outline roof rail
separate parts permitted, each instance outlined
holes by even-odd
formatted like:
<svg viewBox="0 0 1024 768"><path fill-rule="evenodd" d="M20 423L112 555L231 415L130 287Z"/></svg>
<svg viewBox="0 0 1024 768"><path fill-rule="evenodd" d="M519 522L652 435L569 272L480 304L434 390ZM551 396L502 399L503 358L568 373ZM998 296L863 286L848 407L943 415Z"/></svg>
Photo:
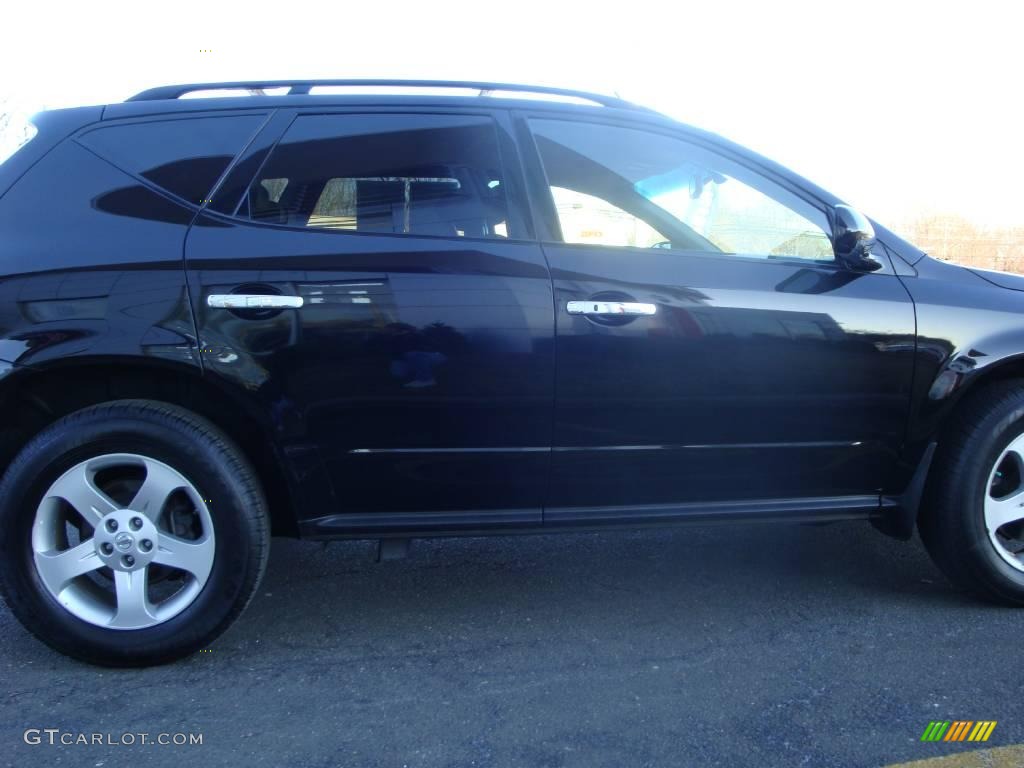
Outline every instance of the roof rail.
<svg viewBox="0 0 1024 768"><path fill-rule="evenodd" d="M177 99L189 93L214 90L245 90L250 92L273 88L289 88L288 95L308 95L313 87L324 86L424 88L455 88L479 91L479 96L492 96L497 92L542 94L586 100L603 106L646 111L645 108L617 97L553 87L476 81L359 79L328 79L320 80L241 81L231 82L199 83L162 86L146 90L128 98L129 102Z"/></svg>

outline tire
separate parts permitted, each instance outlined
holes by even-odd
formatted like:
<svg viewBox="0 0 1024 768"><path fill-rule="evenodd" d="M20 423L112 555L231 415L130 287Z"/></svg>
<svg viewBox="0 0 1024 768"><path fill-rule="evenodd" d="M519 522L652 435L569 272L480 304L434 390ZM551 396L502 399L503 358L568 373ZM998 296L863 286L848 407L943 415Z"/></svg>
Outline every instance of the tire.
<svg viewBox="0 0 1024 768"><path fill-rule="evenodd" d="M1024 381L1014 380L993 384L978 392L958 410L939 445L918 523L922 540L935 563L955 585L987 600L1007 605L1024 606L1024 420ZM1022 522L1012 521L1018 514ZM1012 553L1021 550L1019 557Z"/></svg>
<svg viewBox="0 0 1024 768"><path fill-rule="evenodd" d="M266 565L270 537L266 502L255 472L236 445L212 423L181 407L148 400L120 400L89 407L60 419L33 438L11 463L0 483L0 589L11 611L32 634L61 653L94 664L116 667L148 666L177 660L207 646L233 623L253 596Z"/></svg>

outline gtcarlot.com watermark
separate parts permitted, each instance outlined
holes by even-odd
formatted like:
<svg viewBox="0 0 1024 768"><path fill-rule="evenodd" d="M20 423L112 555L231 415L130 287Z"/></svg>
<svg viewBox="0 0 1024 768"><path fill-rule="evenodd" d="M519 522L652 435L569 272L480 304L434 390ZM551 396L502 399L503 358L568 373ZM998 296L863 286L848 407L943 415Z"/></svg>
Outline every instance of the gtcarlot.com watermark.
<svg viewBox="0 0 1024 768"><path fill-rule="evenodd" d="M178 732L174 733L125 732L121 733L105 732L83 732L67 731L57 728L29 728L24 731L23 738L27 745L74 746L126 746L147 745L170 746L194 746L203 744L203 734Z"/></svg>

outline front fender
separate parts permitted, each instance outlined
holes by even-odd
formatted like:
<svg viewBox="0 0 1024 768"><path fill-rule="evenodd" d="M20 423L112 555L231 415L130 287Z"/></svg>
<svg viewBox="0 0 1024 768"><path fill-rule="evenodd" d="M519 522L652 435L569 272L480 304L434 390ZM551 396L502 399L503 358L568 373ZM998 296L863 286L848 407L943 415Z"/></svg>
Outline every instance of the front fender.
<svg viewBox="0 0 1024 768"><path fill-rule="evenodd" d="M964 268L927 258L920 261L918 276L901 278L914 300L917 319L917 339L911 413L907 433L907 461L915 465L930 442L941 439L942 429L962 399L994 379L1020 374L1024 378L1024 293L996 285Z"/></svg>

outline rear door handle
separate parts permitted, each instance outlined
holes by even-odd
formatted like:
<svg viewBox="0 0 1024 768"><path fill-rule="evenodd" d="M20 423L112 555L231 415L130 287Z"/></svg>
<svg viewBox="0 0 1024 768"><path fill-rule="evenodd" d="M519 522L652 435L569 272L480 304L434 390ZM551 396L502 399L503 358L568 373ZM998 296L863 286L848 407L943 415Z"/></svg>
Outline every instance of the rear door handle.
<svg viewBox="0 0 1024 768"><path fill-rule="evenodd" d="M212 308L245 309L284 309L289 308L293 309L302 307L304 303L303 297L295 296L286 296L271 294L212 294L207 296L207 305Z"/></svg>
<svg viewBox="0 0 1024 768"><path fill-rule="evenodd" d="M569 314L604 315L656 315L656 305L652 303L609 301L568 301L566 307Z"/></svg>

